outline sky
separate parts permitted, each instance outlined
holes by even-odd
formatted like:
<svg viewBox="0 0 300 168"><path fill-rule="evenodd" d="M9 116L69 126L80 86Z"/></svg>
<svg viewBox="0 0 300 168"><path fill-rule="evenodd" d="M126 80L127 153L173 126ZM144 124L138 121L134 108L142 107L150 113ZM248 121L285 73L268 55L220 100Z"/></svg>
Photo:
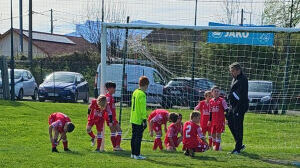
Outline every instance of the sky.
<svg viewBox="0 0 300 168"><path fill-rule="evenodd" d="M88 19L95 20L95 14L99 13L98 17L101 17L101 0L32 0L33 4L33 30L36 31L50 32L50 9L53 9L54 25L54 33L63 34L74 32L76 24L82 24ZM113 12L122 10L125 15L130 16L130 21L141 20L163 24L176 25L193 25L195 16L195 0L104 0L105 4L119 7ZM197 11L197 25L203 25L207 26L209 22L221 22L225 17L224 0L198 0ZM240 22L241 9L244 9L245 24L250 24L250 14L252 10L251 21L252 24L261 24L261 17L264 7L264 0L228 0L231 2L240 1L240 5L239 9L235 11L236 18L233 20L233 24L239 24ZM10 28L10 0L0 0L0 33L2 34ZM13 0L13 8L14 28L19 28L19 0ZM28 0L23 1L23 25L24 29L28 29ZM121 18L127 18L125 16Z"/></svg>

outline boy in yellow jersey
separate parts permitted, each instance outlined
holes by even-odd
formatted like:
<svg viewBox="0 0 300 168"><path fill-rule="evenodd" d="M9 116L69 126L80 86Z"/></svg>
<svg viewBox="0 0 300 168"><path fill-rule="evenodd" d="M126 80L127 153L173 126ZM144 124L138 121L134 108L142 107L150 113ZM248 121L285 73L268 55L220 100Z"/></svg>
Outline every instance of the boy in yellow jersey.
<svg viewBox="0 0 300 168"><path fill-rule="evenodd" d="M132 97L131 104L131 110L130 123L132 124L132 128L131 149L131 158L139 160L144 159L146 158L142 156L141 157L140 152L141 144L143 133L147 126L147 122L146 101L146 93L145 93L147 89L149 84L149 80L146 76L142 76L139 80L139 88L134 91Z"/></svg>

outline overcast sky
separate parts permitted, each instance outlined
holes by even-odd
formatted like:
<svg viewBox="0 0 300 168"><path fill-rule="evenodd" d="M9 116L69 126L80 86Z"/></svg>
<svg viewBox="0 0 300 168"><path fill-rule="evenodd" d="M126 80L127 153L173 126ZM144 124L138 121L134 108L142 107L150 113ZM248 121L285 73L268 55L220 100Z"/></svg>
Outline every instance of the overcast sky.
<svg viewBox="0 0 300 168"><path fill-rule="evenodd" d="M75 28L75 24L83 23L87 20L88 12L86 11L91 11L96 9L100 11L101 7L101 0L33 0L33 11L38 13L33 14L33 30L48 32L50 31L50 9L54 9L54 33L63 34L73 32ZM103 0L107 3L110 2L115 5L121 6L125 10L131 21L136 20L142 20L151 22L155 22L163 24L182 25L194 25L194 18L195 0ZM225 16L224 5L223 0L198 0L197 25L208 25L209 21L220 22ZM252 11L252 19L251 20L252 24L261 24L260 18L264 7L264 0L240 0L240 9L244 7L245 13L245 19L244 23L249 24L250 22L250 12ZM10 28L10 0L0 0L0 33L3 33ZM13 0L14 28L19 28L19 0ZM23 1L24 29L28 29L28 0ZM240 21L240 18L235 18L232 22L237 25ZM240 10L235 12L240 17ZM252 5L252 10L251 9L251 3Z"/></svg>

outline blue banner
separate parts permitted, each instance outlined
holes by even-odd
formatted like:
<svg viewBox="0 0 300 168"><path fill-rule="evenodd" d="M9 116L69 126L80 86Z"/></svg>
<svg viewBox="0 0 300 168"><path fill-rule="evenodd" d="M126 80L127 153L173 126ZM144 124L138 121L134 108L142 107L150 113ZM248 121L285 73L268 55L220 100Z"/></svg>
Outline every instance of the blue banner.
<svg viewBox="0 0 300 168"><path fill-rule="evenodd" d="M229 44L248 45L269 46L273 46L274 40L274 33L263 33L243 32L217 32L209 31L208 33L208 37L207 42L210 43L222 43ZM235 26L233 25L223 24L219 23L209 22L209 26ZM246 25L242 26L245 27L276 27L273 25L262 26Z"/></svg>

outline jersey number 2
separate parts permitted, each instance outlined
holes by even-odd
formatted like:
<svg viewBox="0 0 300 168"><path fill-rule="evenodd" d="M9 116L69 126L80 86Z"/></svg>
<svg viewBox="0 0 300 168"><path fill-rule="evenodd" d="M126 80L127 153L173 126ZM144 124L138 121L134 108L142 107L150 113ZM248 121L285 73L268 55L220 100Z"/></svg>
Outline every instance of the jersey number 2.
<svg viewBox="0 0 300 168"><path fill-rule="evenodd" d="M190 135L189 134L191 130L191 125L188 125L187 127L186 134L186 138L190 138Z"/></svg>

